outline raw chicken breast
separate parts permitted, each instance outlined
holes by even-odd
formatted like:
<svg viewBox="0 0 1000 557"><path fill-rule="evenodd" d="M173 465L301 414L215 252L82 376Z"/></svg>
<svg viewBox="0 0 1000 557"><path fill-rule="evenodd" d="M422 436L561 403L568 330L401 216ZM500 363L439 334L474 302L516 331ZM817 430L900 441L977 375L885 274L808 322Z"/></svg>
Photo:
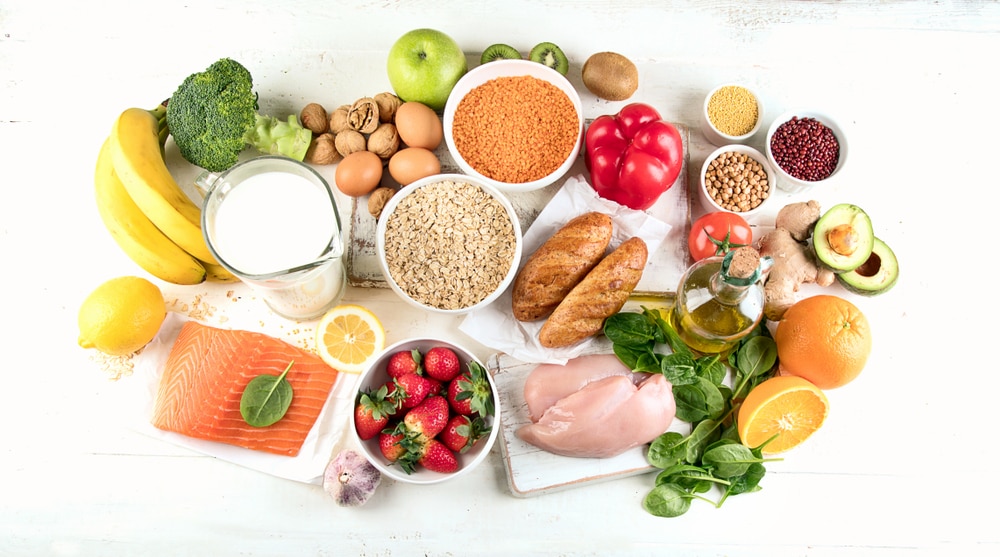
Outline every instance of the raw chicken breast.
<svg viewBox="0 0 1000 557"><path fill-rule="evenodd" d="M613 354L596 354L581 356L570 360L565 364L540 364L526 378L523 390L531 421L536 422L540 419L544 411L563 398L582 389L588 384L610 376L621 376L628 377L637 384L648 374L635 374Z"/></svg>
<svg viewBox="0 0 1000 557"><path fill-rule="evenodd" d="M545 410L537 422L519 428L515 434L524 441L549 452L565 456L602 458L615 456L637 446L649 443L667 430L674 418L675 406L671 385L662 374L635 374L643 379L637 386L630 376L613 375L590 382L577 391L563 397Z"/></svg>

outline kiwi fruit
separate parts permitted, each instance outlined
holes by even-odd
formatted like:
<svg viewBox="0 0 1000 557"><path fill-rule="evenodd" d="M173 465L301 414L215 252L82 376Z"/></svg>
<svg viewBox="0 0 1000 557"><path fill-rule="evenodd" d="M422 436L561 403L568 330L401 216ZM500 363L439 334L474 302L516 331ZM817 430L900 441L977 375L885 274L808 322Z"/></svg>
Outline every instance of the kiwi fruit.
<svg viewBox="0 0 1000 557"><path fill-rule="evenodd" d="M528 56L529 60L543 64L557 71L563 75L567 74L569 67L568 59L560 48L556 45L550 42L542 42L532 48Z"/></svg>
<svg viewBox="0 0 1000 557"><path fill-rule="evenodd" d="M626 100L634 94L638 86L638 72L636 66L629 58L614 52L598 52L589 57L582 68L582 80L586 88L597 97L611 101L619 101Z"/></svg>
<svg viewBox="0 0 1000 557"><path fill-rule="evenodd" d="M504 59L523 59L519 51L510 45L501 43L497 43L489 46L483 52L481 58L481 64Z"/></svg>

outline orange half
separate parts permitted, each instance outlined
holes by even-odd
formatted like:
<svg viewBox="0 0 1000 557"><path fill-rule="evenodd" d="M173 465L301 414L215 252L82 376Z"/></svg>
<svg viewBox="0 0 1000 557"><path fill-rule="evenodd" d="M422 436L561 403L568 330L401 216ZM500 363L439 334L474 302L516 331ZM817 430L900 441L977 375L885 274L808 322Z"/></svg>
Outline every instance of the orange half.
<svg viewBox="0 0 1000 557"><path fill-rule="evenodd" d="M749 447L756 448L775 436L761 451L772 454L786 451L802 443L823 425L829 409L828 401L823 391L807 380L796 376L778 376L768 379L751 390L741 406L737 417L738 431L741 441Z"/></svg>

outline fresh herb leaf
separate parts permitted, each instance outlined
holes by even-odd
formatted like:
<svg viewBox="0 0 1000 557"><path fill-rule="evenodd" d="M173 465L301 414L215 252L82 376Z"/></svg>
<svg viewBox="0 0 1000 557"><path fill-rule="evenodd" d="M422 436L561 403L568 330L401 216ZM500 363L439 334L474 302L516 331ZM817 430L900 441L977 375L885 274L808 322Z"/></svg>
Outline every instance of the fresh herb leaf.
<svg viewBox="0 0 1000 557"><path fill-rule="evenodd" d="M665 432L652 442L647 452L647 461L652 465L658 468L666 469L686 461L687 451L686 447L690 437L684 435L678 432Z"/></svg>
<svg viewBox="0 0 1000 557"><path fill-rule="evenodd" d="M290 406L293 395L292 388L286 377L294 362L292 360L280 375L260 375L252 379L247 385L241 397L240 406L241 415L248 424L254 427L267 427L279 421L285 414Z"/></svg>
<svg viewBox="0 0 1000 557"><path fill-rule="evenodd" d="M689 509L693 496L681 487L670 483L665 483L654 487L643 500L643 508L652 515L662 517L676 517L685 514Z"/></svg>

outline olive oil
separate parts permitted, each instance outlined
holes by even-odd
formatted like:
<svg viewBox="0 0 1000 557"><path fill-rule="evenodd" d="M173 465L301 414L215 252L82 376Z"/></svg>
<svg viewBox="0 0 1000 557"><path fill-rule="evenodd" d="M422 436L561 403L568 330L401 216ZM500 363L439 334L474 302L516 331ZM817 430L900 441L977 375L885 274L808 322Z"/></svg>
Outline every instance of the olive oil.
<svg viewBox="0 0 1000 557"><path fill-rule="evenodd" d="M751 250L740 255L756 259L745 259L743 263L756 260L757 266L736 268L730 266L735 251L723 256L712 257L697 262L689 268L682 278L678 289L676 302L670 314L670 323L684 342L693 350L704 354L723 353L731 349L760 323L763 316L764 300L763 281L773 262L769 257L761 258L753 248L739 248Z"/></svg>

